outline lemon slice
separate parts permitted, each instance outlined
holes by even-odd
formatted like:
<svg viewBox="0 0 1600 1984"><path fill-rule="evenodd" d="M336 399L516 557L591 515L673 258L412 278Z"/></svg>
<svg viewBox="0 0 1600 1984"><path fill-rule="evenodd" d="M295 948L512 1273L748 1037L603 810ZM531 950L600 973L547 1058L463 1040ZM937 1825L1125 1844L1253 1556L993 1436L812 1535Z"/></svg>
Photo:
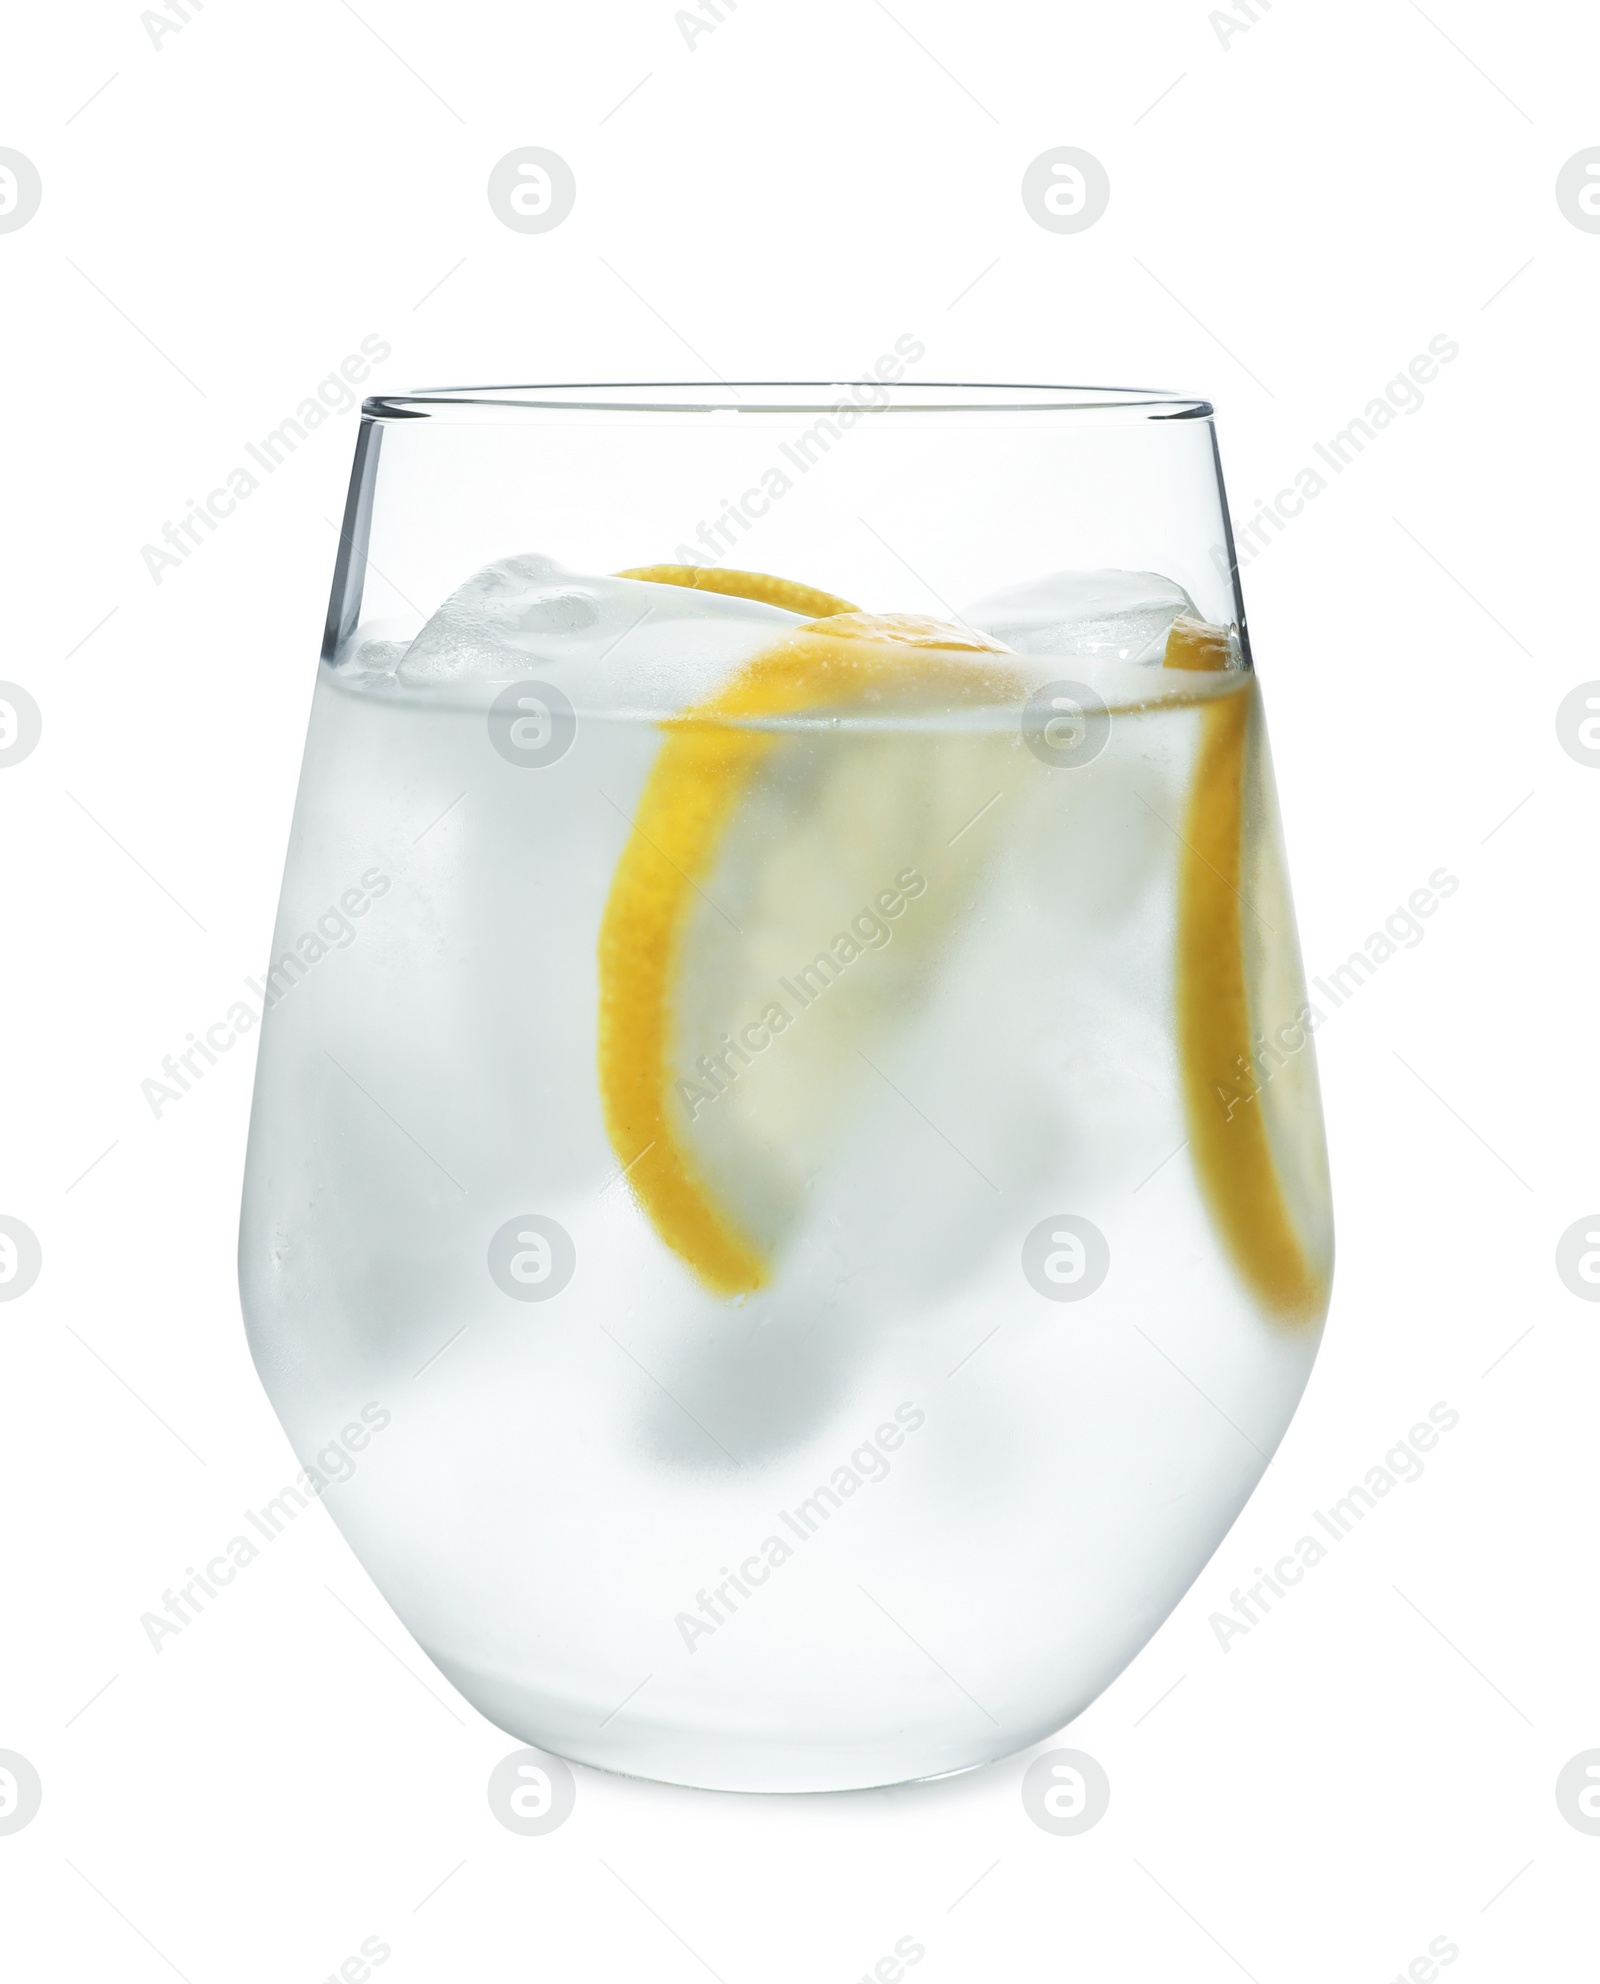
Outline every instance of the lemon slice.
<svg viewBox="0 0 1600 1984"><path fill-rule="evenodd" d="M683 587L755 600L814 618L856 612L851 603L823 591L771 575L727 569L676 565L657 565L618 572L617 577Z"/></svg>
<svg viewBox="0 0 1600 1984"><path fill-rule="evenodd" d="M1313 1320L1326 1306L1331 1262L1320 1112L1256 678L1242 674L1237 690L1207 702L1199 712L1200 738L1180 857L1175 986L1179 1053L1190 1147L1200 1189L1235 1269L1263 1306L1286 1321ZM1230 666L1231 650L1227 631L1180 617L1169 632L1165 667L1215 671Z"/></svg>
<svg viewBox="0 0 1600 1984"><path fill-rule="evenodd" d="M957 706L1014 705L1020 690L1008 669L974 657L1010 653L989 637L913 616L869 616L852 610L803 625L744 665L714 696L670 720L614 875L599 937L599 1079L607 1133L636 1197L661 1237L709 1289L730 1297L763 1287L821 1156L838 1142L841 1115L866 1080L859 1055L924 980L936 937L969 898L982 836L959 842L930 890L928 860L984 801L1014 740L1014 726L941 728L938 719Z"/></svg>

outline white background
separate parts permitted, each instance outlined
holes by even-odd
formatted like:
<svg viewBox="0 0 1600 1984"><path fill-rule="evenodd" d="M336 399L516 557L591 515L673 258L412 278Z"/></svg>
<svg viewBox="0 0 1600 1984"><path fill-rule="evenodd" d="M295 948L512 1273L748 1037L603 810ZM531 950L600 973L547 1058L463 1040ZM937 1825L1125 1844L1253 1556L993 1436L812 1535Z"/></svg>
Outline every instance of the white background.
<svg viewBox="0 0 1600 1984"><path fill-rule="evenodd" d="M19 1978L316 1983L378 1935L393 1979L856 1980L906 1935L927 1948L917 1980L1049 1977L1383 1983L1446 1936L1461 1980L1591 1975L1599 1842L1563 1822L1555 1774L1599 1738L1595 1584L1597 1312L1557 1279L1556 1238L1594 1207L1593 827L1600 779L1557 746L1556 704L1594 674L1596 236L1558 211L1557 169L1599 139L1594 18L1469 0L1278 1L1224 43L1203 2L1027 9L924 0L747 0L688 48L669 0L579 7L213 0L155 48L134 0L17 13L0 82L0 140L39 166L43 207L0 243L6 456L0 491L9 677L43 707L42 745L0 778L5 855L1 1207L41 1236L43 1276L0 1316L0 1740L41 1772L41 1815L0 1844L0 1969ZM1277 490L1440 332L1461 356L1245 573L1310 971L1325 974L1442 864L1461 888L1319 1035L1342 1251L1328 1339L1297 1420L1239 1524L1160 1633L1065 1738L1105 1765L1113 1803L1093 1832L1053 1838L1023 1812L1020 1757L950 1783L849 1796L767 1800L682 1792L579 1771L576 1813L548 1838L517 1838L490 1817L483 1785L511 1742L458 1699L416 1650L319 1508L159 1655L138 1620L296 1470L245 1352L232 1261L252 1070L241 1050L158 1123L139 1088L266 955L356 419L332 421L159 588L139 553L372 332L391 344L387 388L471 380L850 376L907 331L929 346L919 377L1166 385L1213 397L1236 511ZM1441 1399L1461 1423L1271 1617L1223 1651L1208 1618ZM571 161L577 208L549 235L511 233L484 197L494 161L532 143ZM1082 235L1044 232L1019 199L1024 167L1064 143L1105 161L1110 211Z"/></svg>

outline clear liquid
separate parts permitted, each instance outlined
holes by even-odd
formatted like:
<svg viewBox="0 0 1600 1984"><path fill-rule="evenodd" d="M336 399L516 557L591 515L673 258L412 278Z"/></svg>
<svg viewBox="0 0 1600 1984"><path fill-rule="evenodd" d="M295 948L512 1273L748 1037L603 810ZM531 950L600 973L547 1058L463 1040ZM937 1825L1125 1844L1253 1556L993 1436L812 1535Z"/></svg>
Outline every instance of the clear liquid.
<svg viewBox="0 0 1600 1984"><path fill-rule="evenodd" d="M911 724L791 722L737 812L688 925L674 1049L685 1076L778 999L793 1024L725 1076L691 1129L709 1184L773 1250L771 1285L734 1303L705 1290L637 1204L606 1134L596 1068L599 922L663 733L642 718L582 718L567 756L531 771L491 751L482 707L351 691L322 671L273 954L345 922L265 1015L241 1243L244 1306L257 1367L304 1460L371 1401L393 1416L327 1504L394 1608L437 1664L486 1715L525 1740L588 1763L734 1790L843 1788L954 1771L1018 1749L1068 1722L1129 1662L1201 1569L1253 1488L1304 1389L1319 1331L1262 1313L1219 1242L1189 1159L1172 1005L1180 830L1203 714L1191 701L1120 715L1093 765L1051 771L1021 745L1014 709ZM1110 1273L1089 1300L1048 1301L1022 1272L1025 1236L1062 1212L1090 1219L1110 1242ZM488 1272L490 1236L530 1211L560 1222L577 1250L572 1281L548 1302L512 1300ZM1310 1051L1271 1084L1285 1155L1327 1218ZM886 890L901 907L809 1003L799 971ZM1257 932L1258 977L1286 1020L1301 995L1291 916ZM1251 827L1255 871L1278 873L1269 789Z"/></svg>

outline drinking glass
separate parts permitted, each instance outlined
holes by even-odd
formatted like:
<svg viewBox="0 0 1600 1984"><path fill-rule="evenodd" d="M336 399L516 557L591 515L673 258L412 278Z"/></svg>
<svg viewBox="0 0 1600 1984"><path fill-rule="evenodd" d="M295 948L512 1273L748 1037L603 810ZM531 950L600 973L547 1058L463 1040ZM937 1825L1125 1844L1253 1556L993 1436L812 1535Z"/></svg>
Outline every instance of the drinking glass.
<svg viewBox="0 0 1600 1984"><path fill-rule="evenodd" d="M1208 404L1154 392L914 383L919 346L902 338L862 382L444 389L364 405L265 995L239 1254L251 1352L304 1473L421 1649L483 1714L527 1743L598 1766L701 1787L809 1791L885 1784L978 1766L1060 1729L1130 1662L1209 1559L1270 1459L1306 1383L1327 1305L1333 1238L1315 1059L1263 722Z"/></svg>

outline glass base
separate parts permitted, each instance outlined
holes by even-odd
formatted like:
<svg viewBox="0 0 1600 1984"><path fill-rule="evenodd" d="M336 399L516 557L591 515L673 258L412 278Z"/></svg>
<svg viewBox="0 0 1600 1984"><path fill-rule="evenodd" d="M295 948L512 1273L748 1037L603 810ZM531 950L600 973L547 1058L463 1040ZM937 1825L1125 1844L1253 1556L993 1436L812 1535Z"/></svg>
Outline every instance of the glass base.
<svg viewBox="0 0 1600 1984"><path fill-rule="evenodd" d="M1037 1728L989 1730L981 1736L944 1727L923 1729L889 1728L870 1740L829 1737L826 1732L673 1726L624 1705L613 1722L597 1726L590 1709L536 1694L519 1683L432 1648L423 1650L461 1695L487 1719L519 1741L575 1763L619 1775L692 1789L737 1793L814 1794L888 1788L965 1774L1023 1751L1059 1730L1087 1703L1044 1720Z"/></svg>

